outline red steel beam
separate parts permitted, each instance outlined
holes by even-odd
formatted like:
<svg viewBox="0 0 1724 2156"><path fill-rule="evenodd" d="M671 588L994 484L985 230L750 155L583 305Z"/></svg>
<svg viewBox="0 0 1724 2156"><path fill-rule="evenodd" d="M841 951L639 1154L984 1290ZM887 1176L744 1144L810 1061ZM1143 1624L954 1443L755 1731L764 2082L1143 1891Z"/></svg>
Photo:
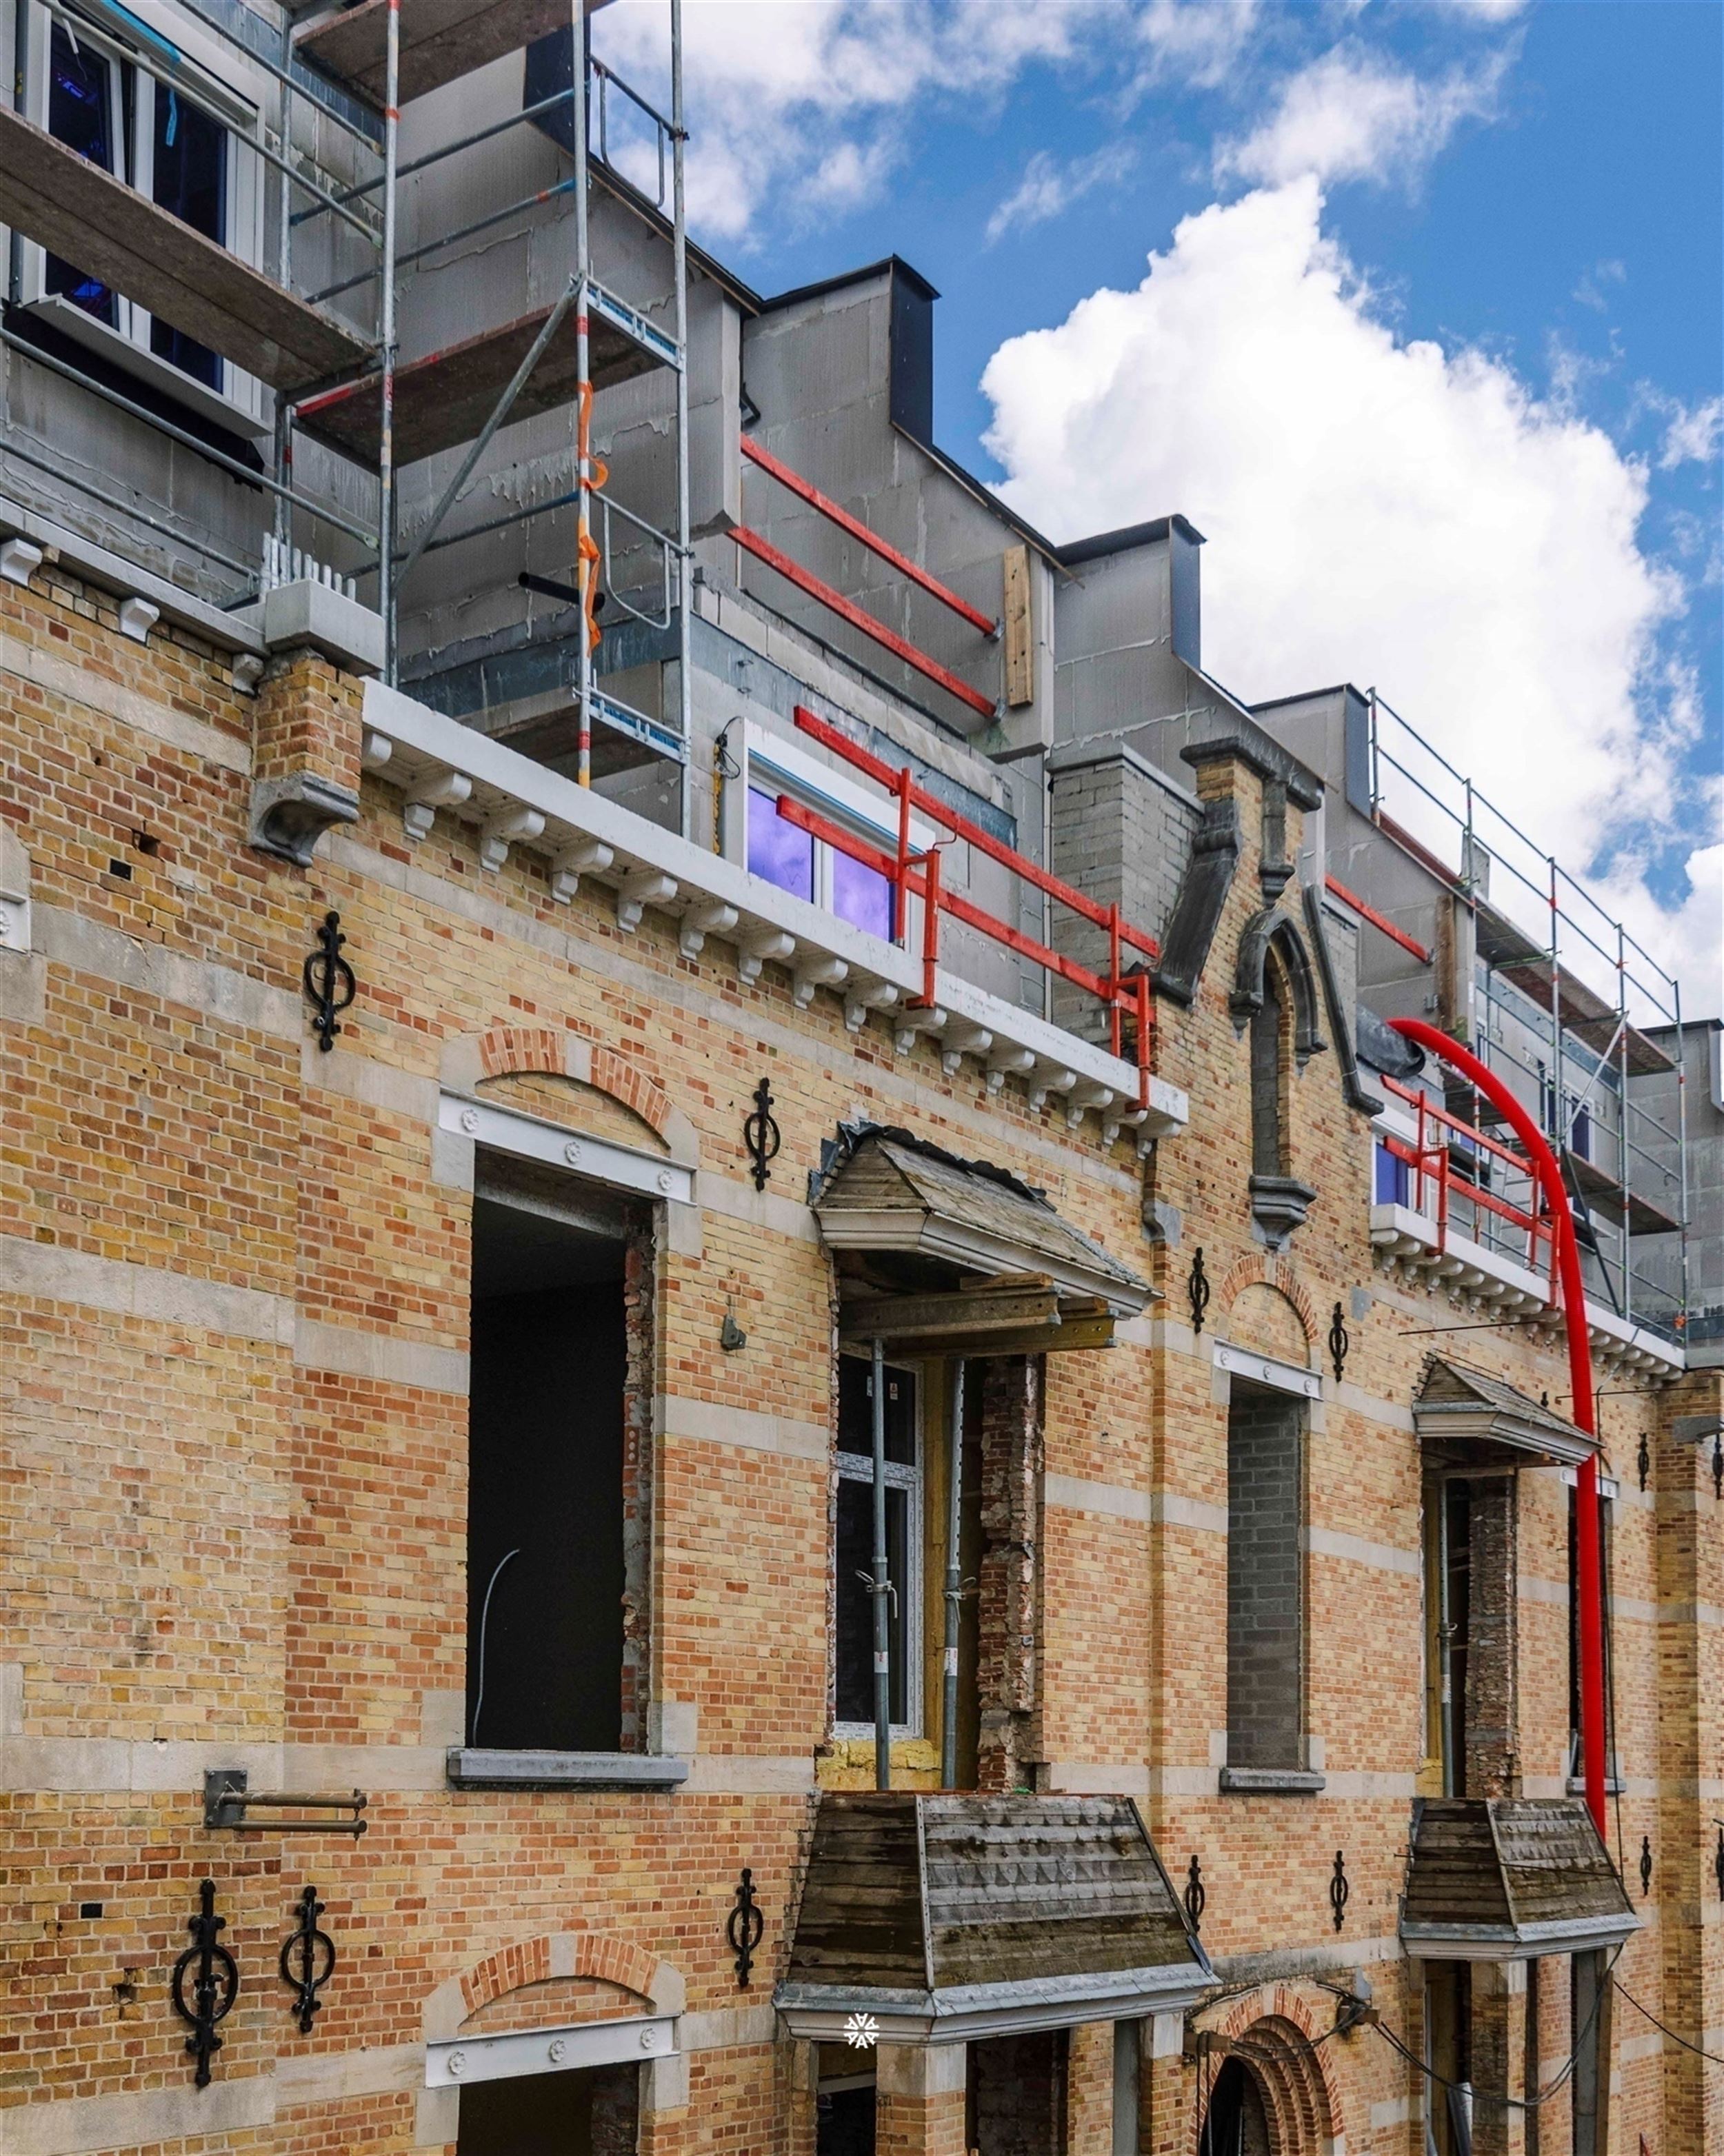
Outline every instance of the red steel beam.
<svg viewBox="0 0 1724 2156"><path fill-rule="evenodd" d="M1354 910L1365 920L1424 964L1430 964L1432 957L1430 951L1332 875L1326 875L1325 888Z"/></svg>
<svg viewBox="0 0 1724 2156"><path fill-rule="evenodd" d="M969 844L1096 926L1113 932L1114 911L1090 900L912 783L908 793L913 805ZM892 767L804 707L796 706L794 718L798 728L887 788L898 793L904 783L904 768ZM1154 937L1122 921L1118 925L1118 939L1154 962L1160 957L1160 947Z"/></svg>
<svg viewBox="0 0 1724 2156"><path fill-rule="evenodd" d="M985 717L996 716L996 701L982 694L789 557L748 526L733 526L729 535L744 550L926 678Z"/></svg>
<svg viewBox="0 0 1724 2156"><path fill-rule="evenodd" d="M739 444L744 454L795 495L936 599L991 639L999 634L1000 624L973 606L877 535L750 437L742 435Z"/></svg>
<svg viewBox="0 0 1724 2156"><path fill-rule="evenodd" d="M1389 1025L1428 1053L1454 1067L1502 1113L1522 1143L1536 1173L1553 1225L1571 1370L1572 1419L1577 1427L1596 1440L1597 1430L1588 1316L1572 1208L1565 1180L1544 1133L1502 1079L1451 1038L1419 1019L1392 1019ZM1577 1472L1576 1537L1577 1595L1580 1650L1582 1746L1586 1802L1602 1843L1606 1835L1603 1653L1597 1454L1592 1452Z"/></svg>

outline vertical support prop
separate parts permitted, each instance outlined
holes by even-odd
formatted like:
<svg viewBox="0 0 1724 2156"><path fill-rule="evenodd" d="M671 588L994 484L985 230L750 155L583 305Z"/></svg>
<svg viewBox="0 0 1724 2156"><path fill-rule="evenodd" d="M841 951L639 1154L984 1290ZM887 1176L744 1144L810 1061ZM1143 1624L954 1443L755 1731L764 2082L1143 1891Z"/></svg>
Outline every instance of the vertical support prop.
<svg viewBox="0 0 1724 2156"><path fill-rule="evenodd" d="M682 746L681 831L685 837L692 834L693 760L692 752L692 610L693 594L693 563L691 555L686 205L685 199L685 118L682 55L682 0L671 0L671 42L675 333L680 356L676 382L677 480L677 526L682 603L678 613L678 706Z"/></svg>
<svg viewBox="0 0 1724 2156"><path fill-rule="evenodd" d="M395 478L394 449L394 403L398 340L396 278L400 0L388 0L386 29L386 91L384 116L384 158L379 338L382 368L380 404L378 526L379 608L384 624L386 681L396 685L399 674L398 601L395 573Z"/></svg>
<svg viewBox="0 0 1724 2156"><path fill-rule="evenodd" d="M872 1343L872 1537L873 1659L876 1788L882 1790L890 1789L891 1686L889 1598L891 1594L885 1477L886 1381L883 1343L877 1337Z"/></svg>
<svg viewBox="0 0 1724 2156"><path fill-rule="evenodd" d="M944 1614L942 1712L942 1786L949 1790L957 1787L957 1725L960 1634L963 1593L961 1557L962 1459L965 1414L965 1361L960 1357L951 1364L946 1558L944 1592Z"/></svg>
<svg viewBox="0 0 1724 2156"><path fill-rule="evenodd" d="M591 404L589 300L589 274L588 101L589 68L584 0L571 0L572 128L574 165L578 453L577 459L577 574L582 621L577 637L578 753L576 778L581 788L591 788L592 650L588 626L592 616L593 542L591 530L589 432Z"/></svg>

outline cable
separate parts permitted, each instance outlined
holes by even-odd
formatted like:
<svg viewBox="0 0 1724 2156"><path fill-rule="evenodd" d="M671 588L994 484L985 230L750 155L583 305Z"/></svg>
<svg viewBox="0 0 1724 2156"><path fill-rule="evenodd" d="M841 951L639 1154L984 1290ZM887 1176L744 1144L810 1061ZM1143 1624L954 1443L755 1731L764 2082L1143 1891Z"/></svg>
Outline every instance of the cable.
<svg viewBox="0 0 1724 2156"><path fill-rule="evenodd" d="M1681 2036L1670 2029L1629 1993L1613 1975L1611 1981L1615 1989L1660 2032L1682 2048L1711 2063L1724 2065L1724 2055L1715 2054Z"/></svg>

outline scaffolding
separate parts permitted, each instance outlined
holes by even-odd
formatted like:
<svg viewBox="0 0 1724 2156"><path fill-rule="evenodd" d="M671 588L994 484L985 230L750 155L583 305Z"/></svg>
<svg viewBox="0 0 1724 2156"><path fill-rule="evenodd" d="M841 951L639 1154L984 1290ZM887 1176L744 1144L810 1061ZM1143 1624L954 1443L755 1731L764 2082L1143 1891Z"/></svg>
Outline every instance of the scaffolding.
<svg viewBox="0 0 1724 2156"><path fill-rule="evenodd" d="M1593 1285L1623 1319L1681 1342L1687 1306L1688 1195L1681 988L1555 857L1543 850L1373 690L1369 697L1369 783L1371 819L1464 903L1471 924L1471 947L1455 1018L1476 1055L1524 1100L1555 1148L1584 1231L1590 1229ZM1470 1184L1487 1183L1495 1148L1481 1132L1495 1112L1470 1087L1454 1086L1448 1101L1455 1168ZM1675 1289L1636 1265L1634 1244L1647 1237L1665 1239L1676 1252ZM1675 1130L1637 1094L1635 1082L1675 1074ZM1364 916L1428 963L1433 956L1392 924L1361 906ZM1493 1240L1495 1209L1474 1188L1484 1240ZM1652 1035L1669 1030L1674 1052Z"/></svg>
<svg viewBox="0 0 1724 2156"><path fill-rule="evenodd" d="M350 594L363 590L383 619L385 679L399 680L403 593L426 557L562 511L576 512L572 583L520 578L578 610L572 691L580 783L591 784L594 724L636 752L680 762L687 829L690 610L687 248L682 0L670 0L668 114L589 53L590 0L372 0L320 13L284 8L275 51L263 50L270 27L232 0L171 0L167 12L225 45L274 86L275 111L245 133L211 102L208 72L116 0L22 0L16 80L24 81L28 36L123 37L123 65L212 114L275 179L270 268L259 267L130 183L124 143L107 169L19 110L0 105L0 218L16 235L250 375L274 394L268 458L208 424L216 403L188 381L182 407L159 365L144 387L85 357L91 331L60 309L81 344L42 331L40 313L9 303L0 336L14 364L47 369L260 494L253 559L44 454L14 422L10 367L4 452L241 581L220 602L236 608L280 583L285 563ZM556 300L403 363L398 322L403 276L455 244L527 218L552 202L568 204L574 264ZM594 275L589 207L594 167L609 164L614 97L656 140L659 215L672 253L673 321L668 331ZM527 125L554 129L566 120L573 168L566 179L405 249L399 245L402 182ZM675 528L663 531L608 491L606 467L593 449L594 399L610 387L661 368L675 381ZM541 38L564 33L579 59L568 86L403 162L400 107ZM446 528L501 429L558 408L574 418L572 484L502 514ZM601 692L594 680L600 607L609 598L625 613L677 632L679 711L674 728ZM370 489L368 516L299 483L294 454L301 439L332 452ZM460 465L406 544L398 526L403 473L415 463L460 447ZM312 285L302 274L307 227L350 237L366 251L362 268ZM651 611L629 603L610 566L623 547L656 550L659 594ZM319 534L339 534L363 551L333 572L316 564ZM344 177L316 156L327 128L355 170ZM369 303L363 328L348 316Z"/></svg>

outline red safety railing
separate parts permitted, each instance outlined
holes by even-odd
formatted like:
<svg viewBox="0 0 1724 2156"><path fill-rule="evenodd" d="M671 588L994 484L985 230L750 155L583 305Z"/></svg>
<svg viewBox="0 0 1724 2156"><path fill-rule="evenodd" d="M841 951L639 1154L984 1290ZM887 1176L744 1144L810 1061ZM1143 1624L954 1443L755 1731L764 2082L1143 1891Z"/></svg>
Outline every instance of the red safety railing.
<svg viewBox="0 0 1724 2156"><path fill-rule="evenodd" d="M1378 1140L1392 1157L1407 1163L1418 1177L1413 1209L1425 1214L1427 1182L1434 1187L1438 1250L1446 1254L1452 1189L1468 1204L1503 1220L1527 1236L1528 1269L1550 1274L1554 1301L1557 1256L1553 1222L1541 1200L1537 1178L1527 1158L1437 1105L1428 1096L1386 1075L1379 1080L1385 1090L1414 1109L1418 1120L1417 1139L1411 1144L1393 1133L1378 1132ZM1449 1133L1460 1137L1474 1154L1490 1156L1531 1185L1531 1209L1516 1205L1483 1186L1483 1182L1456 1172L1449 1156Z"/></svg>
<svg viewBox="0 0 1724 2156"><path fill-rule="evenodd" d="M1137 1106L1147 1109L1154 1047L1152 983L1148 965L1126 972L1124 954L1134 951L1152 964L1161 956L1156 939L1123 919L1117 904L1104 906L1083 895L915 783L908 767L893 767L800 706L795 712L798 729L891 793L898 804L896 850L889 852L785 793L778 796L777 811L786 821L883 876L892 887L893 940L904 943L909 932L909 900L922 901L923 1006L935 1004L941 914L956 920L1094 996L1108 1013L1110 1052L1124 1060L1124 1022L1130 1020L1139 1080ZM910 844L913 811L995 861L1109 937L1109 972L1103 975L996 916L942 883L939 839L919 855Z"/></svg>

